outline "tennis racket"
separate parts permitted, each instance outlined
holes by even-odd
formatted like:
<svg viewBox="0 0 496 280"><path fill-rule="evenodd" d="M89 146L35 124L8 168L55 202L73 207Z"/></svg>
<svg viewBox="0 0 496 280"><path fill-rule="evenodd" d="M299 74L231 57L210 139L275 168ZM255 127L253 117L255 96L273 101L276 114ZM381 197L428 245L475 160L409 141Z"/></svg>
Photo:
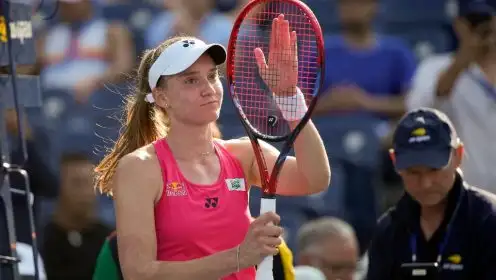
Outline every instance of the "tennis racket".
<svg viewBox="0 0 496 280"><path fill-rule="evenodd" d="M263 193L261 203L261 214L276 210L276 192L278 176L297 136L308 122L320 94L324 65L324 48L322 31L317 19L308 6L297 0L252 0L242 10L235 21L229 42L227 64L227 77L230 95L251 142L260 172ZM280 154L270 175L258 140L270 142L283 142ZM272 272L273 256L265 258L257 269L257 280L273 279ZM292 101L286 105L280 103L287 100ZM300 98L290 98L299 94Z"/></svg>

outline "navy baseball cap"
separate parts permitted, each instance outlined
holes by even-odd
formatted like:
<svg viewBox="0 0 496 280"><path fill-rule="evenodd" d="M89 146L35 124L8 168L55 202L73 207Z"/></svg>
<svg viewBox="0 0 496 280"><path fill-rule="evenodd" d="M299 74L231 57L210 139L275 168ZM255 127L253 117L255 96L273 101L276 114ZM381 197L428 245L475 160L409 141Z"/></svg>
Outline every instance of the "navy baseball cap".
<svg viewBox="0 0 496 280"><path fill-rule="evenodd" d="M468 16L475 14L484 15L495 15L496 4L496 0L458 0L458 15L463 17Z"/></svg>
<svg viewBox="0 0 496 280"><path fill-rule="evenodd" d="M429 108L420 108L409 112L401 119L394 132L393 137L393 147L395 155L395 165L396 169L404 169L416 166L423 166L437 169L441 169L448 165L453 149L458 147L459 140L452 124L448 117L443 113L437 110Z"/></svg>

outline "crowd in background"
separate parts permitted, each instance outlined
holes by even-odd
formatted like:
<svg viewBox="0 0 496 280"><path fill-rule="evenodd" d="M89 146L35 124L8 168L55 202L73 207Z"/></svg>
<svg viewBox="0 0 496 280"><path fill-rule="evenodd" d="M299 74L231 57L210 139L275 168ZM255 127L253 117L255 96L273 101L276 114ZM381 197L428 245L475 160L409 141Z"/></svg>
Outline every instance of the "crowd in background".
<svg viewBox="0 0 496 280"><path fill-rule="evenodd" d="M178 33L194 35L208 42L217 42L227 46L233 21L247 0L163 0L145 1L105 0L46 1L33 15L36 34L38 64L21 69L26 73L39 73L42 87L43 108L27 108L28 146L32 155L28 169L35 198L34 206L41 253L48 279L91 279L96 258L104 239L116 226L111 198L96 195L92 187L93 165L100 160L119 133L123 101L132 83L136 64L143 50L154 47L166 38ZM362 272L366 267L366 251L373 234L377 218L403 194L401 184L392 166L388 153L391 129L405 111L418 105L431 106L428 98L420 93L427 77L440 74L429 64L462 47L460 28L452 24L466 1L440 0L305 0L320 21L325 35L326 59L324 94L313 118L325 143L332 169L332 183L327 192L309 197L280 197L277 208L285 229L285 239L292 250L297 264L312 264L317 261L345 274ZM475 122L454 122L465 125L459 129L463 141L476 141L467 145L471 168L476 169L478 174L467 174L469 182L492 191L489 183L495 179L490 170L474 167L496 159L496 151L480 142L495 138L496 129L487 123L476 127ZM222 137L228 139L245 135L227 90L219 121ZM29 245L30 235L25 217L25 199L13 195L18 240ZM258 215L260 192L253 188L250 203L252 215ZM474 102L470 104L480 118L496 110ZM17 135L15 115L11 110L6 117L9 133ZM324 217L338 218L309 222ZM475 140L466 139L463 135L473 135ZM22 188L20 179L12 183ZM12 141L15 160L16 142Z"/></svg>

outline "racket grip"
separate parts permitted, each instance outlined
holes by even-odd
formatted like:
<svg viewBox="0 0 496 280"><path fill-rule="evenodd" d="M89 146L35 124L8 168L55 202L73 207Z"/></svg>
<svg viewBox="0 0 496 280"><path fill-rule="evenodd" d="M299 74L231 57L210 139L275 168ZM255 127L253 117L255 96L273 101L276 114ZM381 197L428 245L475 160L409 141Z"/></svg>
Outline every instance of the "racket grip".
<svg viewBox="0 0 496 280"><path fill-rule="evenodd" d="M273 256L266 256L260 264L257 269L256 278L256 280L273 280ZM262 198L261 201L261 205L260 214L262 214L268 212L276 212L276 199L274 198Z"/></svg>

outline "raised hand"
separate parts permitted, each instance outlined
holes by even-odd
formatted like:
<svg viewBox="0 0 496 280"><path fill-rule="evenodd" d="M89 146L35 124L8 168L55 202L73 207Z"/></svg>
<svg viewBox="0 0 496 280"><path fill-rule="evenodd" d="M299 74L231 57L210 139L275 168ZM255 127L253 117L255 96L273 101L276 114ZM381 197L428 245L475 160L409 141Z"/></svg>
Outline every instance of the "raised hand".
<svg viewBox="0 0 496 280"><path fill-rule="evenodd" d="M263 52L260 48L256 48L254 52L261 77L274 94L279 95L292 95L296 93L296 88L298 80L298 66L297 43L297 36L295 31L290 32L289 25L289 21L284 19L284 15L282 14L273 20L269 47L268 62Z"/></svg>

